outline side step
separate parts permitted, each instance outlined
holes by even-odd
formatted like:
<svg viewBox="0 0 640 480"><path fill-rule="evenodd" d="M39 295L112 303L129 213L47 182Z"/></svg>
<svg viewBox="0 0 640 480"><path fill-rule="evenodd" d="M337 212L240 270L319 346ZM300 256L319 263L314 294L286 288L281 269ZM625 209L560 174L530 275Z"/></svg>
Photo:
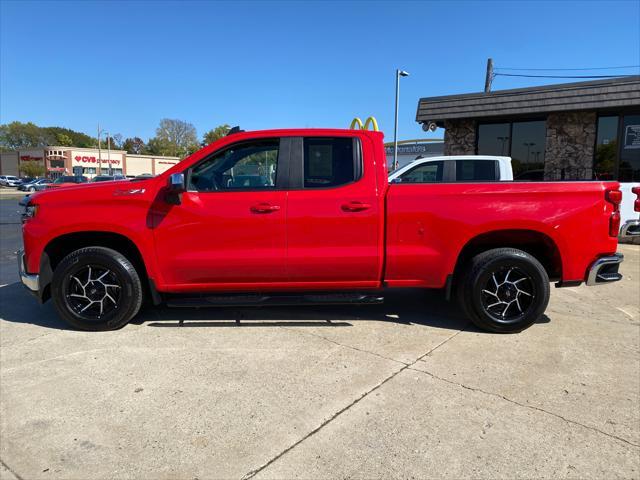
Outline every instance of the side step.
<svg viewBox="0 0 640 480"><path fill-rule="evenodd" d="M190 307L194 308L213 307L238 307L261 306L285 306L308 305L367 304L382 304L385 298L379 295L363 294L341 294L308 294L300 295L282 294L264 295L260 294L252 295L245 294L221 295L204 294L197 296L167 296L166 305L170 307Z"/></svg>

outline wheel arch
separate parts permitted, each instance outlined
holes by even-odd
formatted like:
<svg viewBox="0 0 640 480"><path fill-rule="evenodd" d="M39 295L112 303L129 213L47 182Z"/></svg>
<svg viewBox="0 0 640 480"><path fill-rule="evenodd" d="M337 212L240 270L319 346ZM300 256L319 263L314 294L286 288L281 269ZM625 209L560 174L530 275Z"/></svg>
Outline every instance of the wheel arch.
<svg viewBox="0 0 640 480"><path fill-rule="evenodd" d="M484 251L496 248L515 248L525 251L537 259L544 267L551 281L556 281L562 279L562 260L560 250L554 240L546 234L537 230L527 229L501 229L483 233L468 240L461 250L456 261L453 274L454 281L460 274L466 264L476 255Z"/></svg>
<svg viewBox="0 0 640 480"><path fill-rule="evenodd" d="M40 263L40 295L44 303L50 296L50 286L53 273L58 265L68 254L81 248L93 246L110 248L124 255L134 266L144 285L148 287L150 280L149 273L140 249L136 243L123 234L107 231L90 230L92 231L78 231L60 235L50 240L44 248Z"/></svg>

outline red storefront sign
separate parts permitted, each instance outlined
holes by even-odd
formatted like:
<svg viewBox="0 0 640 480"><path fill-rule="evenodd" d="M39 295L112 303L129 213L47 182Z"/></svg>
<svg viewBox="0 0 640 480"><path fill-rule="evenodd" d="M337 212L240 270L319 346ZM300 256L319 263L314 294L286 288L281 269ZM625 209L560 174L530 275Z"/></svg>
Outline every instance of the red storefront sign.
<svg viewBox="0 0 640 480"><path fill-rule="evenodd" d="M77 162L86 163L98 163L98 159L94 156L75 156L74 158ZM121 160L111 159L101 159L102 164L103 163L109 163L117 165L121 164Z"/></svg>
<svg viewBox="0 0 640 480"><path fill-rule="evenodd" d="M36 157L28 155L22 155L24 156L20 156L20 160L23 161L43 161L43 157Z"/></svg>

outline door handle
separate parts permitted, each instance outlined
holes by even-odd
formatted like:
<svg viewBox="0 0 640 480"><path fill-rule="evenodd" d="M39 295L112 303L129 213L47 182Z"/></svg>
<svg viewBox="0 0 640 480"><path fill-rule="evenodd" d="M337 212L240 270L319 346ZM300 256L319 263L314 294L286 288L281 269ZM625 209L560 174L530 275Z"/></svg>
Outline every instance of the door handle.
<svg viewBox="0 0 640 480"><path fill-rule="evenodd" d="M275 212L280 210L280 206L276 205L272 205L268 203L261 203L254 205L250 208L251 212L256 213L270 213Z"/></svg>
<svg viewBox="0 0 640 480"><path fill-rule="evenodd" d="M342 205L342 210L348 212L358 212L366 210L372 207L371 206L370 204L357 201L353 201Z"/></svg>

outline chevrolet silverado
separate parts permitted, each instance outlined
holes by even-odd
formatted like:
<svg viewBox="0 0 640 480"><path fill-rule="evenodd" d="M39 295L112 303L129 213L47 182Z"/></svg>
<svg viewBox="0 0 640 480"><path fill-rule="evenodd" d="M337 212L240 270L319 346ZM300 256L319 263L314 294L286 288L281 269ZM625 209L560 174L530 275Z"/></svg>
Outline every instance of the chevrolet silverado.
<svg viewBox="0 0 640 480"><path fill-rule="evenodd" d="M121 328L137 314L143 302L184 306L260 305L302 303L367 303L381 301L385 289L404 287L442 289L447 297L457 298L465 314L481 329L497 332L520 332L543 315L550 297L550 281L559 286L598 285L621 280L618 268L623 256L616 253L621 195L618 182L478 182L389 184L382 134L374 131L334 129L291 129L233 133L199 150L159 176L143 180L86 184L34 193L29 200L23 222L24 251L19 254L20 279L42 302L51 298L59 315L74 327L93 331Z"/></svg>

